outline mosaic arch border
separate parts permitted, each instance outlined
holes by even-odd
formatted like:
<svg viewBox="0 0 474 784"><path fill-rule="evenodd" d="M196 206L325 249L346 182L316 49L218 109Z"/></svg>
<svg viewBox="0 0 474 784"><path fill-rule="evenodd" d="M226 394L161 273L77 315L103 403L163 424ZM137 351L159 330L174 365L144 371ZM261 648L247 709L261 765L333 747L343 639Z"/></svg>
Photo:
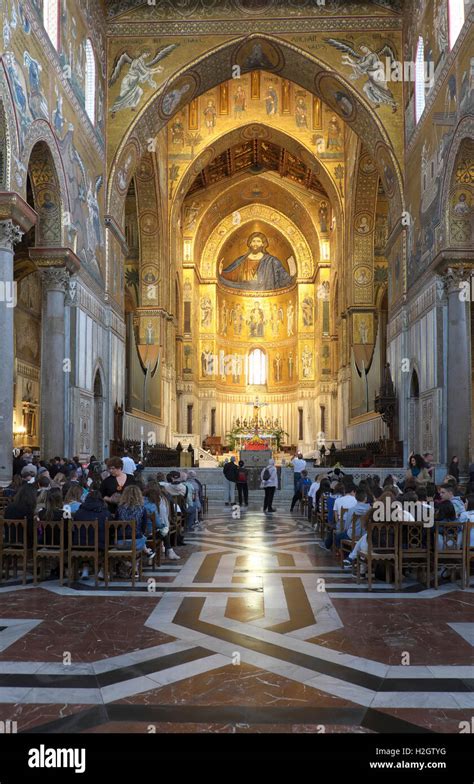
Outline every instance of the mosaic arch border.
<svg viewBox="0 0 474 784"><path fill-rule="evenodd" d="M3 185L5 189L22 193L23 184L26 188L26 179L17 163L20 163L19 152L19 142L17 122L15 112L8 82L5 72L5 65L2 59L0 61L1 65L0 70L0 101L3 107L3 112L4 128L6 136L6 154L5 175Z"/></svg>
<svg viewBox="0 0 474 784"><path fill-rule="evenodd" d="M29 128L25 138L24 148L22 154L22 162L27 172L32 152L36 144L40 142L44 143L48 148L56 177L57 182L56 187L59 200L60 214L59 219L60 223L58 240L54 242L57 245L67 245L66 238L66 227L63 219L65 212L70 212L70 203L63 162L59 149L57 140L49 124L44 119L38 119ZM26 176L22 191L22 196L26 199Z"/></svg>
<svg viewBox="0 0 474 784"><path fill-rule="evenodd" d="M200 261L200 273L202 280L214 283L217 279L216 260L221 250L223 245L235 230L244 226L257 218L264 222L275 225L277 229L284 235L294 250L297 269L297 279L309 282L314 275L314 264L313 255L305 237L294 223L285 215L275 208L259 204L252 204L242 207L239 211L241 215L241 220L237 228L233 222L232 214L225 217L213 230L203 248ZM304 276L303 271L306 262L310 268L310 274ZM210 267L212 270L211 274L206 272Z"/></svg>
<svg viewBox="0 0 474 784"><path fill-rule="evenodd" d="M395 223L404 208L403 183L399 164L392 149L388 135L380 119L348 81L336 72L327 70L328 65L286 41L271 35L253 34L220 45L201 56L166 80L145 105L126 132L116 151L110 167L107 197L107 213L113 216L118 225L122 225L123 203L123 190L118 192L115 187L118 165L124 149L133 139L140 152L146 151L148 143L171 118L194 98L219 84L227 73L230 80L233 66L237 63L237 55L242 46L252 40L275 49L279 57L274 69L264 69L289 79L323 100L362 138L376 161L379 150L390 160L393 188L386 181L386 172L380 172L386 192L394 190L394 198L391 204ZM352 106L349 116L345 114L334 98L334 90L336 86L345 92ZM168 113L164 102L172 90L176 90L187 88ZM287 62L285 55L291 55L291 63ZM128 172L128 183L134 171Z"/></svg>
<svg viewBox="0 0 474 784"><path fill-rule="evenodd" d="M213 198L197 221L197 225L191 238L193 243L192 248L193 258L198 258L202 256L207 240L203 235L205 232L207 236L217 228L222 217L215 217L219 201L242 191L244 180L234 183ZM280 212L288 217L288 201L297 201L298 207L304 215L304 221L307 226L302 232L312 250L313 260L315 267L321 260L319 252L321 240L320 233L314 220L306 205L296 199L296 195L279 182L271 182L272 189L280 193L285 202ZM230 212L237 210L241 212L243 206L248 206L249 202L241 203ZM265 204L256 200L251 204ZM297 223L294 218L289 218L293 223ZM318 245L313 250L313 242Z"/></svg>
<svg viewBox="0 0 474 784"><path fill-rule="evenodd" d="M265 123L251 122L243 126L239 126L221 135L202 151L188 166L182 177L179 185L173 198L171 216L177 216L191 184L200 171L218 155L233 144L254 139L263 139L274 142L283 146L309 166L314 167L314 172L328 192L328 198L333 206L338 224L344 211L340 194L335 184L330 172L313 151L304 144L279 128L273 127Z"/></svg>
<svg viewBox="0 0 474 784"><path fill-rule="evenodd" d="M441 221L441 228L439 239L438 252L450 247L450 216L449 203L452 192L455 187L454 182L455 168L458 155L465 140L472 142L474 138L474 117L470 115L465 117L459 122L450 146L441 193L441 209L444 210L444 216ZM458 246L462 249L466 249L466 247Z"/></svg>

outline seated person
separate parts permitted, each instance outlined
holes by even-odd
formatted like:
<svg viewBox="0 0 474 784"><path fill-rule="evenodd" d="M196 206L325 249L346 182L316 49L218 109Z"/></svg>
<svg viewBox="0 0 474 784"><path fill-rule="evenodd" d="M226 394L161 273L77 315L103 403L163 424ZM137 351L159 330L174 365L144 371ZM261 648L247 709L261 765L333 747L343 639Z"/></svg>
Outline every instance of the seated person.
<svg viewBox="0 0 474 784"><path fill-rule="evenodd" d="M169 509L168 502L161 490L159 486L149 486L146 490L145 502L145 506L148 515L155 514L155 520L158 534L160 539L164 546L165 558L172 560L179 560L180 558L171 547L169 529ZM148 517L147 528L148 536L152 531L152 526L150 517Z"/></svg>
<svg viewBox="0 0 474 784"><path fill-rule="evenodd" d="M438 506L438 508L445 502L449 502L453 505L455 512L455 520L459 520L461 514L465 513L465 507L458 493L457 487L450 483L445 483L440 486L439 493L441 502ZM441 520L443 518L437 518Z"/></svg>
<svg viewBox="0 0 474 784"><path fill-rule="evenodd" d="M98 490L91 490L83 501L73 515L74 521L98 521L98 543L99 551L105 551L105 522L112 517L107 505ZM89 575L89 566L85 563L82 569L81 579L86 579ZM100 570L98 577L103 579L103 572ZM85 537L85 530L82 532Z"/></svg>
<svg viewBox="0 0 474 784"><path fill-rule="evenodd" d="M122 492L117 511L117 520L124 521L136 520L136 548L137 552L144 552L150 560L155 557L155 553L150 549L146 547L147 515L142 494L139 488L135 485L130 485L129 487L125 487ZM121 540L119 530L119 548L128 549L132 546L131 527L127 526L125 529L125 539Z"/></svg>
<svg viewBox="0 0 474 784"><path fill-rule="evenodd" d="M347 485L345 492L342 484L336 487L337 496L333 503L332 513L330 515L330 505L331 495L328 499L328 525L331 526L327 534L324 544L317 543L322 549L331 550L333 543L333 538L336 533L341 509L349 510L357 504L355 496L357 487L352 483Z"/></svg>
<svg viewBox="0 0 474 784"><path fill-rule="evenodd" d="M83 495L83 488L78 484L71 484L65 495L64 500L64 506L69 508L72 515L78 510L81 504L81 500Z"/></svg>
<svg viewBox="0 0 474 784"><path fill-rule="evenodd" d="M27 522L27 545L28 549L32 549L33 545L33 520L35 511L37 496L35 485L25 482L21 484L14 497L6 507L3 515L5 520L18 520L26 518ZM10 541L10 535L5 526L5 542ZM19 532L20 537L22 532Z"/></svg>
<svg viewBox="0 0 474 784"><path fill-rule="evenodd" d="M361 517L365 515L370 509L370 505L367 501L367 492L359 487L356 492L355 497L357 503L354 505L346 512L344 520L344 531L336 534L335 539L337 548L339 548L340 544L343 539L351 539L352 537L353 521L355 521L355 538L358 539L362 536L362 532Z"/></svg>

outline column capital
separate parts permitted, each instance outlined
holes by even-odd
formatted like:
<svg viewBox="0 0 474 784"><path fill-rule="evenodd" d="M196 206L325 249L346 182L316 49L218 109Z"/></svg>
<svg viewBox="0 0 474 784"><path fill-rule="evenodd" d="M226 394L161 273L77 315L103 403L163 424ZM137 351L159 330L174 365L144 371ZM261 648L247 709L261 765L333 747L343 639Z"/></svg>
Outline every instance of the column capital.
<svg viewBox="0 0 474 784"><path fill-rule="evenodd" d="M50 268L41 268L40 271L44 290L54 290L66 292L68 286L70 274L65 268L52 267Z"/></svg>
<svg viewBox="0 0 474 784"><path fill-rule="evenodd" d="M64 269L71 274L76 273L80 268L81 264L79 259L75 253L69 248L57 247L33 247L29 249L29 257L35 264L37 268L41 270L54 269Z"/></svg>
<svg viewBox="0 0 474 784"><path fill-rule="evenodd" d="M463 283L470 280L474 272L473 268L461 265L462 266L457 266L447 267L441 276L446 294L459 293Z"/></svg>
<svg viewBox="0 0 474 784"><path fill-rule="evenodd" d="M10 221L21 230L22 233L26 233L37 221L37 214L33 208L16 192L6 192L0 192L0 222L4 223Z"/></svg>
<svg viewBox="0 0 474 784"><path fill-rule="evenodd" d="M6 250L13 254L14 246L16 243L20 242L24 232L22 230L18 225L14 223L12 219L6 219L4 220L0 220L0 249Z"/></svg>

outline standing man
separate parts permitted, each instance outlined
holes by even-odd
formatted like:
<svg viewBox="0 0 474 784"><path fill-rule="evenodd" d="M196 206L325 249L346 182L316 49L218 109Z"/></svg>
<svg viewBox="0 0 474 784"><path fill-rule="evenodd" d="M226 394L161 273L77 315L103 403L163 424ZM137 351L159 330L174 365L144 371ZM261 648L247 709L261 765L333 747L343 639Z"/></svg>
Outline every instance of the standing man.
<svg viewBox="0 0 474 784"><path fill-rule="evenodd" d="M306 462L303 458L303 454L299 451L290 461L293 467L294 471L294 493L297 493L298 484L301 477L301 472L306 469Z"/></svg>
<svg viewBox="0 0 474 784"><path fill-rule="evenodd" d="M270 459L266 468L261 471L261 488L263 488L265 492L264 499L264 503L263 512L273 512L278 511L272 507L275 490L278 485L277 469L276 469L274 460Z"/></svg>
<svg viewBox="0 0 474 784"><path fill-rule="evenodd" d="M248 470L244 466L244 461L240 460L238 465L237 484L238 498L240 506L248 506Z"/></svg>
<svg viewBox="0 0 474 784"><path fill-rule="evenodd" d="M128 450L124 450L122 458L123 469L124 473L128 475L133 477L135 473L136 469L136 465L130 454Z"/></svg>
<svg viewBox="0 0 474 784"><path fill-rule="evenodd" d="M238 470L237 466L235 462L236 458L232 455L230 462L226 460L223 468L225 491L225 505L232 505L235 501L235 489L237 480Z"/></svg>

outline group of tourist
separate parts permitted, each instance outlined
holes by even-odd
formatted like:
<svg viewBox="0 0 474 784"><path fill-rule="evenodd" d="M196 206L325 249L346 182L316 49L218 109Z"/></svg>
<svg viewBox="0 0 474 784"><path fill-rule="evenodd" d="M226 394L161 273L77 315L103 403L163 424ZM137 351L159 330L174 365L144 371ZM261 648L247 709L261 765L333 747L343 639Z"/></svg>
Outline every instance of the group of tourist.
<svg viewBox="0 0 474 784"><path fill-rule="evenodd" d="M338 551L343 540L355 541L355 546L344 561L345 568L352 568L359 552L368 553L367 528L368 522L423 522L425 526L431 528L436 521L459 523L474 522L474 481L470 481L462 488L454 475L447 474L439 486L433 482L426 463L421 455L412 455L404 480L397 482L394 476L388 475L382 484L379 475L367 476L356 484L351 475L346 475L339 469L335 469L334 475L320 474L311 482L304 470L298 484L298 498L307 497L307 513L311 522L314 518L314 514L322 514L324 502L327 517L326 540L317 543L324 551ZM440 534L437 546L443 548L445 544ZM471 530L470 546L474 546L474 530ZM456 546L461 546L462 534L457 537ZM361 568L363 574L366 568L363 564Z"/></svg>
<svg viewBox="0 0 474 784"><path fill-rule="evenodd" d="M203 506L203 489L193 469L186 472L173 470L166 476L161 472L143 482L138 467L129 453L120 458L112 457L103 464L93 456L87 463L81 463L76 457L69 460L59 457L47 462L34 457L31 452L26 451L15 456L13 480L2 494L9 499L3 514L5 520L26 519L28 548L33 546L34 521L57 521L66 520L87 521L98 520L99 550L103 552L106 544L105 524L107 520L136 521L136 549L151 565L157 554L149 545L154 519L162 551L166 559L177 560L181 558L170 544L170 522L176 509L182 513L184 531L177 531L177 547L185 544L183 532L200 529ZM131 526L125 525L118 533L118 547L129 550L131 543ZM83 563L81 578L89 578L89 564ZM98 578L103 579L102 568Z"/></svg>

